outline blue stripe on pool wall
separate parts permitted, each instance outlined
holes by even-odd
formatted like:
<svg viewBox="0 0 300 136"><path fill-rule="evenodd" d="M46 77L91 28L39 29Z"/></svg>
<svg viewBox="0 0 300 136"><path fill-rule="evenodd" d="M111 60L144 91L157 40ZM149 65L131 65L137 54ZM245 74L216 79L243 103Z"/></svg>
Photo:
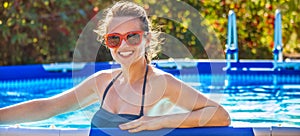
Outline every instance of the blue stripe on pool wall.
<svg viewBox="0 0 300 136"><path fill-rule="evenodd" d="M110 128L94 129L90 131L92 132L90 136L100 136L98 135L105 136L111 135L130 136L151 136L149 135L158 136L207 136L254 136L253 129L251 128L242 128L224 127L205 127L201 128L186 128L166 129L162 129L154 131L143 131L136 133L129 133L128 131L124 131L117 128Z"/></svg>
<svg viewBox="0 0 300 136"><path fill-rule="evenodd" d="M143 131L139 133L130 134L127 131L123 131L117 128L104 128L95 131L98 131L97 136L116 135L126 136L127 135L134 136L151 135L156 136L160 134L171 136L255 136L294 136L299 136L300 128L290 127L282 127L260 128L250 128L252 127L245 128L223 127L205 127L201 128L184 128L168 129L164 129L153 131ZM0 127L0 134L13 135L43 135L47 136L49 135L53 136L72 135L81 136L85 136L89 135L89 129L57 129L35 128L6 128Z"/></svg>
<svg viewBox="0 0 300 136"><path fill-rule="evenodd" d="M279 64L282 67L278 69L273 69L273 61L269 60L259 60L245 61L241 60L238 62L231 63L231 68L226 68L226 60L207 60L179 61L172 61L174 62L166 61L154 61L153 65L162 70L175 75L198 74L227 75L289 75L300 76L300 62L290 62ZM110 62L98 62L96 63L82 63L77 67L71 63L40 64L32 65L5 66L0 66L0 80L10 80L31 79L50 78L54 78L71 77L75 75L77 77L84 76L88 76L100 70L115 68L121 67L118 64Z"/></svg>

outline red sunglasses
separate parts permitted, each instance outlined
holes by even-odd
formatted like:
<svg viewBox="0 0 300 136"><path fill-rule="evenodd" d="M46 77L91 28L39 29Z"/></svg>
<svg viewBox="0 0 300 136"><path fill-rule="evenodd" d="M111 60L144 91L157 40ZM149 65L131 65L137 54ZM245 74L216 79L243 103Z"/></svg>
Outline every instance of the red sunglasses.
<svg viewBox="0 0 300 136"><path fill-rule="evenodd" d="M112 48L116 48L120 46L122 42L123 38L126 41L127 45L132 46L136 46L140 44L142 40L142 37L144 33L144 31L130 31L132 32L127 32L127 33L123 35L118 33L112 33L104 35L104 40L107 47Z"/></svg>

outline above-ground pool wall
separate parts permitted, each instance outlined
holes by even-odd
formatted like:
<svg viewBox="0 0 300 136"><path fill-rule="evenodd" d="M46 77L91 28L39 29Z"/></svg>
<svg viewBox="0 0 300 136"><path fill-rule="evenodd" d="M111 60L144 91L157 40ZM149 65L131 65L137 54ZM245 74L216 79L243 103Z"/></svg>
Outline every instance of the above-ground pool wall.
<svg viewBox="0 0 300 136"><path fill-rule="evenodd" d="M300 132L300 128L275 127L253 128L244 128L222 127L206 127L202 128L191 128L179 129L181 128L173 129L163 129L155 131L143 131L140 133L135 133L134 136L157 135L180 136L299 136ZM58 129L36 128L0 128L0 136L88 136L90 129ZM133 135L125 131L115 128L107 128L99 130L99 135L108 135L106 134L124 136L129 135Z"/></svg>
<svg viewBox="0 0 300 136"><path fill-rule="evenodd" d="M183 60L177 61L162 61L154 61L153 65L162 70L175 75L187 75L196 74L200 75L200 78L207 77L207 75L218 76L219 80L227 80L229 85L241 84L242 83L246 85L265 84L272 85L288 83L295 84L300 84L300 63L286 63L287 68L282 63L283 68L277 69L273 69L273 61L268 60L250 61L246 61L232 62L230 68L226 68L226 62L223 60L197 60L187 61ZM92 62L88 63L65 63L43 64L30 65L8 66L0 66L0 81L32 79L51 78L81 77L86 77L98 71L105 69L117 68L120 67L118 64L110 62Z"/></svg>
<svg viewBox="0 0 300 136"><path fill-rule="evenodd" d="M156 66L161 69L167 72L171 73L175 75L180 75L199 74L200 81L209 81L214 82L214 80L210 78L215 77L219 81L225 80L224 84L225 86L248 85L271 85L294 84L300 84L300 62L294 62L280 63L280 68L274 69L273 61L267 60L241 60L238 62L231 62L231 67L229 68L226 67L226 62L221 60L198 60L191 63L196 63L196 69L190 65L185 66L185 63L189 62L181 63L183 62L175 63L178 65L171 65L170 63L162 62L162 64L157 64ZM175 67L179 65L179 68ZM205 76L209 74L211 76Z"/></svg>
<svg viewBox="0 0 300 136"><path fill-rule="evenodd" d="M106 62L102 62L100 63L79 63L80 67L78 69L77 67L77 63L65 63L43 64L27 65L5 66L0 66L0 81L3 80L11 80L31 79L52 78L64 78L76 76L77 77L86 77L100 70L113 68L114 67L118 67L118 65L113 63Z"/></svg>

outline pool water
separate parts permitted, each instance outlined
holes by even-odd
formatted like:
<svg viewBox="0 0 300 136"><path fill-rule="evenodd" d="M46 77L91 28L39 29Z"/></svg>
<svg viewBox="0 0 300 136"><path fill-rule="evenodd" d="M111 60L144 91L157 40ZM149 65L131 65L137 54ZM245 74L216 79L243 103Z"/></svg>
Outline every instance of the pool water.
<svg viewBox="0 0 300 136"><path fill-rule="evenodd" d="M296 127L300 127L300 82L296 84L267 84L259 83L261 84L244 85L246 84L236 85L238 84L227 86L226 77L221 75L217 75L213 76L209 75L182 75L177 77L184 81L206 95L208 97L220 103L230 114L232 121L231 126L240 127L268 127L273 126ZM60 93L77 84L85 78L59 78L57 79L39 79L29 80L7 81L0 81L0 107L4 107L10 105L38 98L46 98ZM99 108L99 102L84 109L77 111L59 115L46 120L35 122L18 124L23 127L42 127L47 128L51 127L62 128L89 128L90 123L90 119L92 116Z"/></svg>

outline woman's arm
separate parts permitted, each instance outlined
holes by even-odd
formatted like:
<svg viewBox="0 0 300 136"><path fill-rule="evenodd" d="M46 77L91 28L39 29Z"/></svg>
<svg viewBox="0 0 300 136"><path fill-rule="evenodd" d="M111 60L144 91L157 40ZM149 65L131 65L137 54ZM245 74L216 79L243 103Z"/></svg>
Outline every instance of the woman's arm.
<svg viewBox="0 0 300 136"><path fill-rule="evenodd" d="M231 122L230 117L228 113L222 106L215 102L209 99L193 88L182 82L170 75L166 75L167 83L167 87L165 95L175 104L181 107L186 109L191 112L181 114L177 114L166 116L161 119L164 120L164 127L177 127L181 128L190 127L213 126L228 126Z"/></svg>
<svg viewBox="0 0 300 136"><path fill-rule="evenodd" d="M185 128L205 126L226 126L230 125L230 117L226 110L222 106L211 100L207 98L199 92L171 75L165 75L166 85L166 89L162 91L164 91L164 98L169 98L169 100L178 106L186 109L191 112L176 114L168 115L152 117L145 116L137 120L124 124L120 125L120 128L124 130L129 130L129 132L138 132L144 130L155 130L163 128Z"/></svg>
<svg viewBox="0 0 300 136"><path fill-rule="evenodd" d="M95 93L97 88L95 82L94 76L91 76L80 84L73 88L72 88L61 94L48 98L33 100L10 106L0 109L0 124L12 124L25 122L29 122L47 119L58 114L66 112L75 110L86 106L91 104L97 100L97 94Z"/></svg>

